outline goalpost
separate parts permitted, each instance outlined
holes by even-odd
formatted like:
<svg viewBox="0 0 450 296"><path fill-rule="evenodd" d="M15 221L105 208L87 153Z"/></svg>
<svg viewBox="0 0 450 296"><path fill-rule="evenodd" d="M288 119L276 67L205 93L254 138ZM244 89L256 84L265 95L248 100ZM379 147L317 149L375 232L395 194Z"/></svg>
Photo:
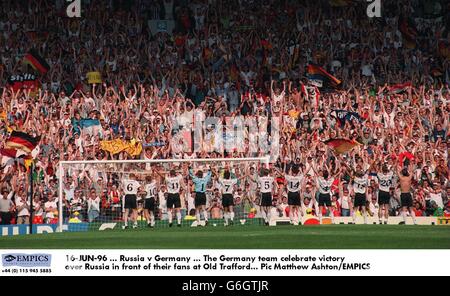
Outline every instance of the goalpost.
<svg viewBox="0 0 450 296"><path fill-rule="evenodd" d="M223 171L228 166L234 177L242 176L243 172L251 167L256 168L261 165L268 165L270 161L270 156L265 157L239 158L191 159L167 159L133 160L85 161L63 161L59 162L58 195L58 210L56 215L58 224L57 232L70 231L89 231L95 223L101 228L106 229L114 228L117 224L121 224L124 194L121 190L121 181L131 175L138 176L138 181L142 186L146 185L148 180L158 176L160 186L165 186L164 175L172 169L182 166L181 175L187 180L187 169L202 169L206 175L210 166L216 174ZM104 203L110 207L103 213L93 213L92 217L85 211L89 194L100 198L100 203L103 212ZM110 198L107 194L112 186L120 192L120 203L110 203ZM192 193L194 188L186 187L191 190L184 192L186 199L182 198L185 217L190 214L184 205L188 203L187 199L193 200ZM139 210L141 222L143 219L143 207L141 201ZM76 202L80 197L83 204L81 208ZM240 184L240 188L245 194L245 184ZM99 214L95 222L90 221L96 214ZM144 200L144 195L137 198ZM162 188L157 188L160 193ZM217 187L214 194L218 192ZM102 219L105 221L97 221Z"/></svg>

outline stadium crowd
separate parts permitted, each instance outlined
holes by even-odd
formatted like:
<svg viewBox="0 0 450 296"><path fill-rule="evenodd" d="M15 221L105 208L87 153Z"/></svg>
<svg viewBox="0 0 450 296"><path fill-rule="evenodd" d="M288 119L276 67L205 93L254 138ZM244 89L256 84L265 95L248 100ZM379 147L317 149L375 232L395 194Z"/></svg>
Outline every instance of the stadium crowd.
<svg viewBox="0 0 450 296"><path fill-rule="evenodd" d="M0 144L2 149L12 129L41 137L33 175L35 222L55 223L58 191L59 160L163 159L266 156L264 149L256 152L244 141L243 151L208 152L208 143L202 143L202 149L192 154L184 132L195 127L194 116L220 118L224 121L237 118L257 120L281 118L279 155L271 165L271 174L279 184L273 206L276 215L289 216L285 175L292 167L299 167L306 178L301 193L305 213L319 214L316 198L316 179L326 171L338 177L332 188L333 206L326 208L337 216L350 216L353 209L353 170L369 170L366 207L370 215L378 216L378 174L384 165L396 175L397 168L408 167L413 173L412 191L416 216L450 216L449 136L450 92L448 81L450 59L448 53L449 26L448 3L435 1L434 11L416 1L383 1L383 18L369 18L366 14L366 3L355 4L350 1L239 0L83 1L82 18L71 19L64 16L63 1L18 1L4 0L0 9L0 89L1 97ZM119 217L123 195L119 173L112 171L105 173L85 169L82 174L65 172L64 183L65 217L92 221L107 217ZM7 163L2 157L0 208L1 224L27 223L30 213L27 195L29 182L27 170L20 159ZM8 76L27 73L31 70L22 64L23 57L34 47L51 67L41 78L42 88L35 94L25 90L15 92L8 85ZM233 173L242 178L235 193L236 211L253 218L258 207L256 178L259 168L245 164L242 171ZM338 89L319 89L309 82L305 71L310 64L320 65L342 81ZM208 214L212 219L223 216L216 173L209 185ZM130 143L139 143L143 149L116 153L102 148L102 141L118 140ZM355 140L361 144L342 156L323 142L340 138ZM400 190L396 176L391 187L390 216L400 215ZM174 22L174 32L153 32L147 22L153 19L165 19ZM190 200L193 184L187 173L187 165L182 165L187 186L184 191L186 215L194 208ZM411 16L417 31L413 40L399 29L403 18ZM152 178L160 180L159 193L164 201L165 190L159 168L152 170ZM89 72L101 72L102 82L90 85L85 75ZM344 110L353 117L339 118L336 110ZM159 216L163 218L167 211L160 205Z"/></svg>

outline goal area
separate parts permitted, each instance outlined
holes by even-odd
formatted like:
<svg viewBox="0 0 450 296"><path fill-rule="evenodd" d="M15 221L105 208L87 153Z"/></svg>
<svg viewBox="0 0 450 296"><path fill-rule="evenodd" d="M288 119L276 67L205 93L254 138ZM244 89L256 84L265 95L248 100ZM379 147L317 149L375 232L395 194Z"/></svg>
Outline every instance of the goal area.
<svg viewBox="0 0 450 296"><path fill-rule="evenodd" d="M181 227L193 227L204 226L213 227L257 225L263 224L259 214L259 204L256 180L261 168L269 166L269 157L250 158L191 159L125 160L93 161L63 161L59 163L58 195L55 201L57 207L50 211L43 209L42 217L46 224L53 224L58 232L68 231L74 232L120 230L126 227L140 229L177 227L181 216ZM177 175L180 181L179 196L180 204L173 205L171 198L174 188L168 188L168 179ZM225 177L236 181L232 188L228 188L228 192L232 192L233 204L226 203L223 207L222 195L225 186L221 182ZM206 198L206 203L203 208L196 207L196 192L203 192ZM136 193L134 206L134 196L126 193ZM230 209L233 213L230 220Z"/></svg>

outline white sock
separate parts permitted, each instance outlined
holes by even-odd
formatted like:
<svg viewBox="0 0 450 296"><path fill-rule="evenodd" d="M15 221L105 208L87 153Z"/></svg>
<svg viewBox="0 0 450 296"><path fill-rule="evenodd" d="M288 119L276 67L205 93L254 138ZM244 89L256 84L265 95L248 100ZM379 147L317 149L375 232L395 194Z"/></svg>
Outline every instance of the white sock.
<svg viewBox="0 0 450 296"><path fill-rule="evenodd" d="M332 211L330 211L331 221L332 219L332 224L334 224L335 220L334 212Z"/></svg>
<svg viewBox="0 0 450 296"><path fill-rule="evenodd" d="M181 212L177 212L176 217L177 215L177 220L178 224L181 224Z"/></svg>
<svg viewBox="0 0 450 296"><path fill-rule="evenodd" d="M269 210L266 215L267 217L267 222L271 223L270 222L270 210Z"/></svg>
<svg viewBox="0 0 450 296"><path fill-rule="evenodd" d="M230 212L229 215L231 221L235 220L234 219L234 212Z"/></svg>
<svg viewBox="0 0 450 296"><path fill-rule="evenodd" d="M261 215L265 222L269 222L267 220L267 216L265 211L263 209L261 212Z"/></svg>
<svg viewBox="0 0 450 296"><path fill-rule="evenodd" d="M356 224L356 211L354 210L352 214L353 223Z"/></svg>
<svg viewBox="0 0 450 296"><path fill-rule="evenodd" d="M416 225L417 224L416 219L416 215L414 211L409 212L411 213L411 216L413 220L414 225Z"/></svg>
<svg viewBox="0 0 450 296"><path fill-rule="evenodd" d="M208 215L206 210L203 211L204 219L206 221L208 221Z"/></svg>
<svg viewBox="0 0 450 296"><path fill-rule="evenodd" d="M155 224L155 219L154 215L151 215L150 218L150 223L153 227Z"/></svg>
<svg viewBox="0 0 450 296"><path fill-rule="evenodd" d="M364 224L367 224L368 222L367 212L364 212L363 215L364 220Z"/></svg>
<svg viewBox="0 0 450 296"><path fill-rule="evenodd" d="M228 225L228 223L229 213L226 213L225 211L224 216L225 224Z"/></svg>
<svg viewBox="0 0 450 296"><path fill-rule="evenodd" d="M168 213L168 218L169 224L172 224L173 216L173 214L170 210Z"/></svg>
<svg viewBox="0 0 450 296"><path fill-rule="evenodd" d="M318 213L320 224L322 224L322 211L319 210L319 213Z"/></svg>
<svg viewBox="0 0 450 296"><path fill-rule="evenodd" d="M406 211L402 210L402 214L403 222L405 222L406 225L406 220L407 214L406 216Z"/></svg>
<svg viewBox="0 0 450 296"><path fill-rule="evenodd" d="M199 224L200 221L200 214L199 210L196 214L196 219Z"/></svg>

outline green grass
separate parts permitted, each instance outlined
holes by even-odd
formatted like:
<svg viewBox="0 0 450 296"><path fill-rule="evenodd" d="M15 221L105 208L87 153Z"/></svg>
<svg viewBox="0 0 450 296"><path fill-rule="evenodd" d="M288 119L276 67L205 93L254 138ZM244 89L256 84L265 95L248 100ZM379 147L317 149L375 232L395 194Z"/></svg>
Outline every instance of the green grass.
<svg viewBox="0 0 450 296"><path fill-rule="evenodd" d="M335 225L327 226L294 227L290 226L272 227L255 226L239 227L175 228L163 228L151 230L137 230L72 233L66 233L5 237L0 238L0 249L450 249L450 228L445 226L401 226L379 225Z"/></svg>

